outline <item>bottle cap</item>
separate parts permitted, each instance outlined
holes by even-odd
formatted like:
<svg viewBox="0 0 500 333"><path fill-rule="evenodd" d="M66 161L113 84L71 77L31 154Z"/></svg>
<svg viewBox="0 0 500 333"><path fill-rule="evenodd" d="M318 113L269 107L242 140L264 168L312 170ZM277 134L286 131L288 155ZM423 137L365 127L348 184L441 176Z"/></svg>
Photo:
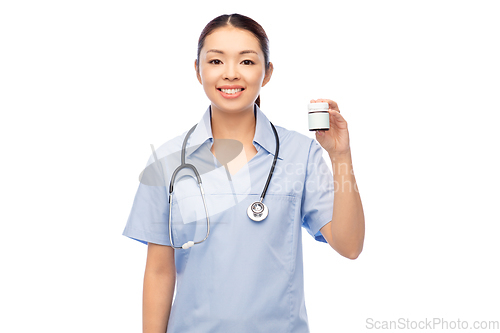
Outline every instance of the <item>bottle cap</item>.
<svg viewBox="0 0 500 333"><path fill-rule="evenodd" d="M329 109L329 104L325 102L320 102L322 103L310 103L308 104L308 108L309 112L314 111L328 111Z"/></svg>

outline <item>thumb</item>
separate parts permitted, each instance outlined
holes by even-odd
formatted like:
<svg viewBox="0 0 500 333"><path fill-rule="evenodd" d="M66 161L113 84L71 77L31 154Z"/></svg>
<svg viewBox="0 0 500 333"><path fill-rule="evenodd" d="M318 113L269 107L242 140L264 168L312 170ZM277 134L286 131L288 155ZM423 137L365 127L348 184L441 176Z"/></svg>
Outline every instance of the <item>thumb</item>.
<svg viewBox="0 0 500 333"><path fill-rule="evenodd" d="M316 131L316 139L321 146L322 144L323 139L324 141L324 133L325 132L317 130L319 131Z"/></svg>
<svg viewBox="0 0 500 333"><path fill-rule="evenodd" d="M316 132L316 137L323 137L324 135L324 131L318 130Z"/></svg>

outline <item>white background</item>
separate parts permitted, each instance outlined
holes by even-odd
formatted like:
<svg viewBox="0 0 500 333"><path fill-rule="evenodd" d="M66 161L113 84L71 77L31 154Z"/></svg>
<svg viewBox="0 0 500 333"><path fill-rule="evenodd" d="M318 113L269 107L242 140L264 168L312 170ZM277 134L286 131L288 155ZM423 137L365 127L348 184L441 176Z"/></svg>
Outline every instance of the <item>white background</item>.
<svg viewBox="0 0 500 333"><path fill-rule="evenodd" d="M365 249L357 260L345 259L324 243L315 242L303 229L306 305L312 333L367 331L367 317L379 321L405 318L416 321L437 318L449 321L499 320L499 222L498 100L500 88L498 1L309 1L296 5L266 1L184 1L3 1L0 7L0 127L2 159L1 174L1 312L0 332L23 332L46 329L55 332L141 332L142 286L147 246L121 235L138 185L138 177L151 152L150 143L156 147L193 126L210 104L195 76L194 63L198 38L204 26L215 16L237 12L251 17L261 24L269 35L274 74L269 84L261 90L261 108L273 123L309 136L306 105L310 99L325 98L336 100L349 126L354 169L364 208L366 227Z"/></svg>

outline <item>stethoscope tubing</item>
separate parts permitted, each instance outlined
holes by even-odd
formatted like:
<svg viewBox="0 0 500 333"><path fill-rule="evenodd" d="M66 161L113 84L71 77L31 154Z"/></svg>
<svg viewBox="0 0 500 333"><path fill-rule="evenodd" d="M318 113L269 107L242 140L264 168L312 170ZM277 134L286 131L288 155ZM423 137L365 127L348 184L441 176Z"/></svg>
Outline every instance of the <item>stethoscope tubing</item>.
<svg viewBox="0 0 500 333"><path fill-rule="evenodd" d="M195 129L197 125L194 125L187 133L183 143L181 154L181 164L176 168L172 174L169 187L169 194L168 198L169 202L169 236L171 247L175 249L186 249L196 244L198 244L204 241L208 238L210 230L210 225L209 216L204 193L201 176L194 165L185 163L185 157L187 140ZM185 168L189 168L195 173L201 193L207 220L207 233L204 239L196 242L192 241L188 241L180 247L174 245L172 241L173 237L172 232L172 213L173 191L176 176L178 172ZM279 137L276 129L272 123L270 122L276 141L276 147L272 165L264 188L259 201L253 203L249 206L248 213L249 217L255 221L260 221L266 218L268 210L263 201L272 177L275 167L279 151ZM255 219L250 217L250 210L254 203L260 203L265 208L265 217Z"/></svg>
<svg viewBox="0 0 500 333"><path fill-rule="evenodd" d="M200 243L204 241L208 238L210 230L210 225L209 216L205 199L201 176L194 165L185 163L185 154L187 139L198 125L194 125L189 131L186 136L183 143L181 154L181 164L174 171L171 178L169 189L169 235L171 247L175 249L185 249ZM180 247L174 246L172 239L172 229L171 216L172 212L173 192L173 187L175 182L175 178L178 172L184 168L188 168L192 170L195 174L197 178L198 183L202 197L205 211L207 219L207 233L204 239L200 241L196 242L190 241L184 244Z"/></svg>
<svg viewBox="0 0 500 333"><path fill-rule="evenodd" d="M268 187L274 171L279 151L279 140L277 132L273 124L270 122L271 125L275 136L276 144L275 154L273 160L273 161L270 172L267 179L265 186L261 195L260 202L262 203L263 200L267 191Z"/></svg>

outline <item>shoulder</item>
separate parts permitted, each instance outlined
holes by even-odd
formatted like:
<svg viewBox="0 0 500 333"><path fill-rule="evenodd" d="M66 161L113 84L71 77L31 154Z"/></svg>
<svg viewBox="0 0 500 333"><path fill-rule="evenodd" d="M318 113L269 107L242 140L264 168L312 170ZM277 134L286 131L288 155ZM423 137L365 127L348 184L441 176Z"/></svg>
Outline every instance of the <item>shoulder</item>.
<svg viewBox="0 0 500 333"><path fill-rule="evenodd" d="M151 147L154 148L154 152L152 151L148 161L147 165L151 164L157 160L168 160L180 157L180 152L182 148L183 141L188 131L188 129L181 134L174 137L165 142L158 147Z"/></svg>
<svg viewBox="0 0 500 333"><path fill-rule="evenodd" d="M315 140L305 135L294 130L290 130L284 127L278 125L274 125L277 131L280 138L280 141L287 142L291 141L300 144L304 144L309 145Z"/></svg>
<svg viewBox="0 0 500 333"><path fill-rule="evenodd" d="M297 154L307 157L316 140L296 131L287 129L279 125L275 125L280 141L280 149L287 149L287 151Z"/></svg>

